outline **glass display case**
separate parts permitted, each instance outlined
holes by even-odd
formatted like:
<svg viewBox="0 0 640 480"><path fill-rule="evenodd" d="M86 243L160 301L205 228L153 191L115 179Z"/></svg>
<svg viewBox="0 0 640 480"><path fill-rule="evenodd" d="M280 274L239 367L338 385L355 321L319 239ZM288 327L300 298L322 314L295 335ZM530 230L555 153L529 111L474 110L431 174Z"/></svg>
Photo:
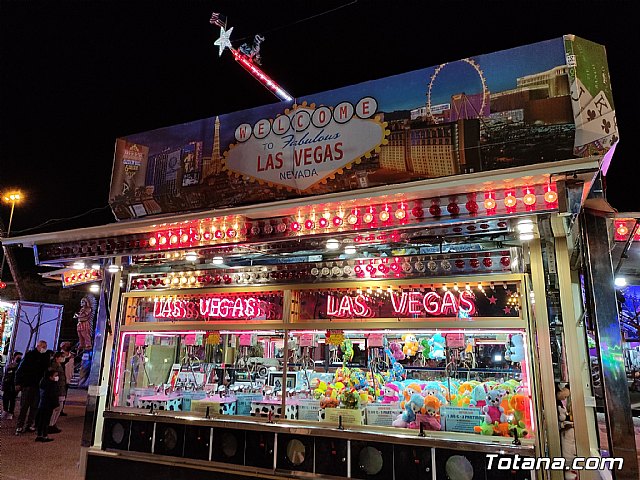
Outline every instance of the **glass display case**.
<svg viewBox="0 0 640 480"><path fill-rule="evenodd" d="M118 411L164 411L197 417L248 418L269 422L277 420L330 428L352 428L391 434L414 431L427 435L472 435L476 441L488 436L533 439L536 425L529 352L530 339L521 301L520 281L432 284L406 283L398 285L332 288L307 286L276 291L239 292L231 290L173 294L165 291L161 297L129 292L126 297L114 378L112 409Z"/></svg>

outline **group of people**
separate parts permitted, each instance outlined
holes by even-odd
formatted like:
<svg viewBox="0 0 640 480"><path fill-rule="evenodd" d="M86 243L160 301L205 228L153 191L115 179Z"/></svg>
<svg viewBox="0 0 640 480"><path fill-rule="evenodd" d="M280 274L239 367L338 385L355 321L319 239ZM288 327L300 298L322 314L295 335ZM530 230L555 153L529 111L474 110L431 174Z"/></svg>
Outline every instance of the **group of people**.
<svg viewBox="0 0 640 480"><path fill-rule="evenodd" d="M48 436L62 431L57 425L59 417L66 415L63 410L69 384L73 375L75 354L71 351L71 342L63 342L60 346L60 351L54 352L48 350L46 341L40 340L34 349L29 351L24 355L20 352L15 352L5 372L2 383L3 393L3 417L7 419L13 419L16 398L20 392L20 408L16 428L16 436L28 432L36 432L35 442L49 442L54 440Z"/></svg>

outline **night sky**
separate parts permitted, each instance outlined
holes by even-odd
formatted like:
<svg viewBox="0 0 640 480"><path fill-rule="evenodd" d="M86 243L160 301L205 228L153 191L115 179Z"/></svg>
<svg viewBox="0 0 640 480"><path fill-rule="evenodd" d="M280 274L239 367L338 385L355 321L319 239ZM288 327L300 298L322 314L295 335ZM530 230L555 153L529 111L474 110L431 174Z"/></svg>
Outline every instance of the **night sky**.
<svg viewBox="0 0 640 480"><path fill-rule="evenodd" d="M98 225L115 221L107 204L115 138L271 103L278 101L233 61L228 51L221 57L213 44L220 30L208 22L212 11L224 12L234 29L231 39L235 47L261 33L267 38L262 45L263 68L291 94L301 96L464 58L555 38L571 33L606 46L621 140L607 179L609 202L620 211L640 211L640 201L634 191L637 186L636 157L632 142L639 124L632 111L639 103L633 86L637 81L634 53L640 43L632 2L515 2L489 1L477 2L443 1L399 2L365 1L188 1L0 1L0 191L12 186L22 188L29 200L16 210L11 233L16 234ZM96 210L75 220L50 223L45 228L31 229L50 219L75 216L92 209ZM3 205L0 213L6 225L10 209Z"/></svg>

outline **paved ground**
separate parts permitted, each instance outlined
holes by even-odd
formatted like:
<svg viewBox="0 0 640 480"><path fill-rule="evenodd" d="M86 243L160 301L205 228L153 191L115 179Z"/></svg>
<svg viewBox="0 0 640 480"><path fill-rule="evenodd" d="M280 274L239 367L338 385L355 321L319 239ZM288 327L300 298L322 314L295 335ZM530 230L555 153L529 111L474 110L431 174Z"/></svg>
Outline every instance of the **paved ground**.
<svg viewBox="0 0 640 480"><path fill-rule="evenodd" d="M27 433L15 437L15 426L16 420L0 420L0 480L82 480L78 468L79 464L80 448L86 401L86 390L69 389L69 396L64 410L69 416L59 418L58 427L62 429L61 433L50 436L56 440L48 443L38 443L34 441L35 433Z"/></svg>

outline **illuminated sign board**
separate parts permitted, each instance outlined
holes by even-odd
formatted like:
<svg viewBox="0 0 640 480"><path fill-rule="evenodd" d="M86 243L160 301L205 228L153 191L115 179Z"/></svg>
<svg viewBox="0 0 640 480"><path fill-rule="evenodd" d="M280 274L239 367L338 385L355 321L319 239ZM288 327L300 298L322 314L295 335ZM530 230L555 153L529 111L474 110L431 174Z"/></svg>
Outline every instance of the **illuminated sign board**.
<svg viewBox="0 0 640 480"><path fill-rule="evenodd" d="M162 297L153 299L153 317L157 320L164 320L177 321L181 320L202 321L231 320L275 320L282 319L282 293L256 293L255 295L249 294L210 294L176 297Z"/></svg>

